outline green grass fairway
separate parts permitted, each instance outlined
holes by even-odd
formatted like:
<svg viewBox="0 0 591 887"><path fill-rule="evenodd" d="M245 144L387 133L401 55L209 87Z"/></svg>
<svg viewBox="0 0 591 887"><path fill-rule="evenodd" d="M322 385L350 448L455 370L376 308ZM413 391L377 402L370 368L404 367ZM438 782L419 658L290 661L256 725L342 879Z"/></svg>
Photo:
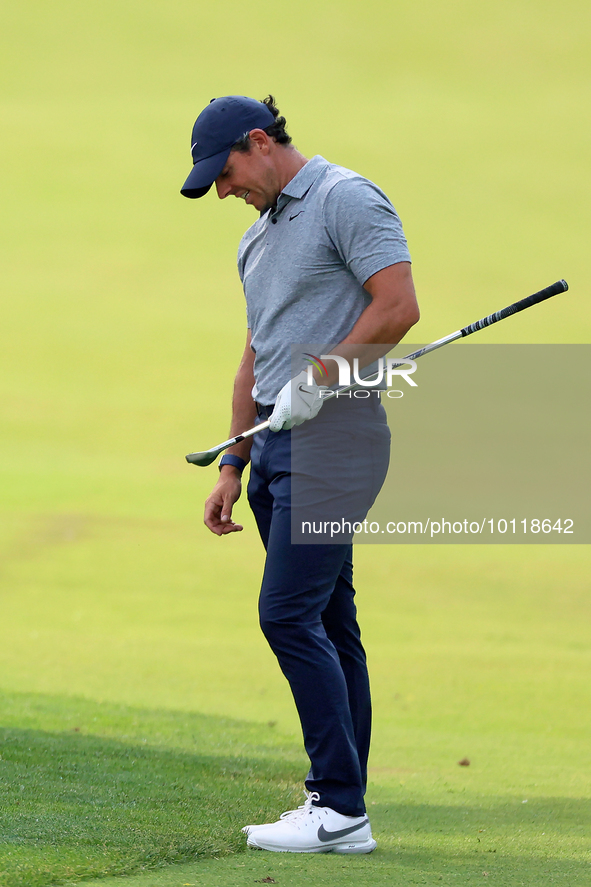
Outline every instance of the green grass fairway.
<svg viewBox="0 0 591 887"><path fill-rule="evenodd" d="M373 676L376 718L368 803L380 850L363 860L245 856L239 825L296 805L305 769L289 694L258 635L254 612L255 565L242 568L245 536L229 551L213 550L209 569L231 577L224 594L207 599L204 581L182 588L194 559L194 542L179 522L174 560L166 573L176 595L163 597L164 571L156 572L153 564L169 550L168 533L150 535L151 571L139 571L124 550L136 548L145 528L121 541L121 527L80 540L60 540L34 558L15 561L5 579L14 599L3 623L3 674L15 689L2 697L2 819L0 857L3 887L41 887L52 880L137 872L175 862L198 859L183 882L173 869L143 876L142 887L183 883L245 885L261 877L274 877L278 883L297 884L309 879L328 884L472 883L486 871L499 884L588 884L590 807L589 746L590 713L588 627L590 612L586 549L500 548L440 549L387 548L376 566L374 548L358 549L358 582L365 589L360 602ZM113 561L118 562L117 589L111 589ZM34 576L52 605L44 605ZM467 756L471 766L457 766Z"/></svg>
<svg viewBox="0 0 591 887"><path fill-rule="evenodd" d="M0 491L0 887L42 887L83 882L112 887L243 887L254 884L406 887L410 884L590 887L590 563L588 546L359 546L356 563L360 613L374 681L375 731L368 802L380 849L368 859L246 854L239 826L297 805L306 767L291 695L257 626L256 604L263 554L245 501L236 510L246 530L234 538L216 539L202 525L202 505L217 471L186 466L183 456L226 438L232 380L245 337L245 315L234 259L240 235L256 217L238 201L185 201L178 192L190 168L189 136L195 116L213 95L274 93L299 150L355 168L383 187L401 214L409 240L423 315L412 341L431 341L564 277L571 291L478 334L482 342L591 342L589 212L591 7L582 0L500 0L494 4L405 2L202 3L158 0L23 0L0 11L3 209L0 225Z"/></svg>
<svg viewBox="0 0 591 887"><path fill-rule="evenodd" d="M2 847L0 861L1 884L35 886L73 877L126 873L184 860L242 851L240 828L247 818L268 816L272 806L282 805L288 795L297 756L290 747L273 741L276 731L226 719L168 711L135 710L125 706L101 706L78 699L27 694L5 696L2 701Z"/></svg>

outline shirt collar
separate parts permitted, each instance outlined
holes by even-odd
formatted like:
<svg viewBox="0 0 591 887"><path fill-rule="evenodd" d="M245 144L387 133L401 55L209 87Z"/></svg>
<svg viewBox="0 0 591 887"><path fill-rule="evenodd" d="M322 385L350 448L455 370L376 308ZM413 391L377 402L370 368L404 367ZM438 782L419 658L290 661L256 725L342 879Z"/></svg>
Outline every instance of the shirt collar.
<svg viewBox="0 0 591 887"><path fill-rule="evenodd" d="M307 192L314 183L320 174L329 164L321 155L316 155L308 161L288 183L284 188L280 196L285 195L290 198L296 198L301 199Z"/></svg>

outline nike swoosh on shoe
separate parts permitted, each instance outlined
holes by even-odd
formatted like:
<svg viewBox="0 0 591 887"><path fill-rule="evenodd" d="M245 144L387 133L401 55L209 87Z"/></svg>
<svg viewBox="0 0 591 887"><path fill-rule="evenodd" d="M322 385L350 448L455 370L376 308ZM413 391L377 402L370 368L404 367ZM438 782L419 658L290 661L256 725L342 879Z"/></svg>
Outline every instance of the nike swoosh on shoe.
<svg viewBox="0 0 591 887"><path fill-rule="evenodd" d="M369 819L367 818L358 824L344 829L328 832L322 824L318 830L318 839L323 842L337 840L350 834L362 828L369 823Z"/></svg>

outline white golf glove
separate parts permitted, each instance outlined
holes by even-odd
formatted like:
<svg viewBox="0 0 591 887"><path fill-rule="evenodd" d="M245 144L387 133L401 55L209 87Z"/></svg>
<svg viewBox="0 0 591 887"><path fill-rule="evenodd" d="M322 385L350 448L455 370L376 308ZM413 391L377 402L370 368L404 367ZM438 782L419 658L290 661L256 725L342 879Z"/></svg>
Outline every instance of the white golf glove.
<svg viewBox="0 0 591 887"><path fill-rule="evenodd" d="M283 430L288 430L316 416L322 407L323 401L323 396L322 392L331 390L326 386L320 386L313 380L312 386L308 384L308 372L304 370L282 388L277 397L273 412L270 417L270 430L276 432Z"/></svg>

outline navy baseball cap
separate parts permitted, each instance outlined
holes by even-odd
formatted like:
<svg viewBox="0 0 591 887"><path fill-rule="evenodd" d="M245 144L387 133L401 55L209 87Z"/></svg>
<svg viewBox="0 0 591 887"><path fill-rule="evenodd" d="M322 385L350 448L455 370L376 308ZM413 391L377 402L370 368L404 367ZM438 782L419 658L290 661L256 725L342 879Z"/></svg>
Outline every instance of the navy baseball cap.
<svg viewBox="0 0 591 887"><path fill-rule="evenodd" d="M272 113L265 104L251 98L240 96L227 96L221 98L213 99L197 118L192 131L191 148L194 166L181 191L182 195L189 198L199 198L205 195L224 168L232 146L253 129L264 129L273 123L275 119Z"/></svg>

